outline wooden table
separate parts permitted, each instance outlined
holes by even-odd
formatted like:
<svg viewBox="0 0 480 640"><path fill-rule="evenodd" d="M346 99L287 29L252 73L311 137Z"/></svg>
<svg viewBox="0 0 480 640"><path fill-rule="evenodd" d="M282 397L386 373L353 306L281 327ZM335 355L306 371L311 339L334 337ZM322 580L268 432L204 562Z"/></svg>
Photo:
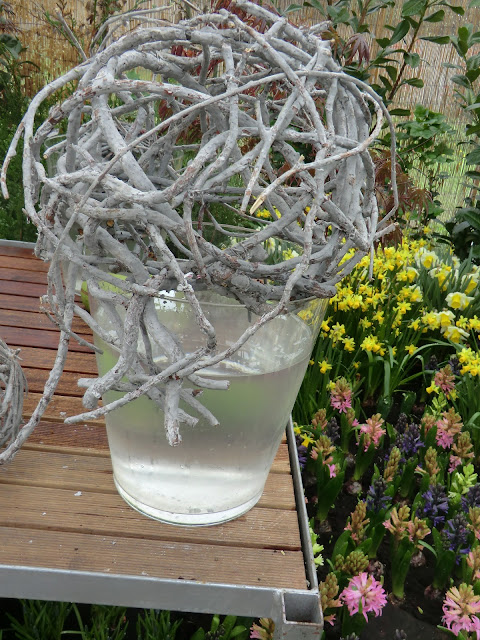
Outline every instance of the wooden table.
<svg viewBox="0 0 480 640"><path fill-rule="evenodd" d="M318 602L318 588L314 573L301 486L297 486L300 506L298 513L287 442L281 444L260 502L247 514L231 522L214 527L184 528L156 522L134 511L119 497L114 486L103 419L69 427L63 423L64 416L82 412L81 394L75 380L97 374L94 354L72 340L62 379L42 421L12 463L0 469L0 597L19 597L162 608L182 611L222 613L270 617L276 620L278 636L317 637L323 625ZM0 243L0 335L11 348L21 348L21 361L30 389L24 405L25 419L30 416L39 399L56 352L58 330L39 309L39 296L45 293L47 265L34 257L31 246ZM90 339L90 329L77 318L74 330Z"/></svg>

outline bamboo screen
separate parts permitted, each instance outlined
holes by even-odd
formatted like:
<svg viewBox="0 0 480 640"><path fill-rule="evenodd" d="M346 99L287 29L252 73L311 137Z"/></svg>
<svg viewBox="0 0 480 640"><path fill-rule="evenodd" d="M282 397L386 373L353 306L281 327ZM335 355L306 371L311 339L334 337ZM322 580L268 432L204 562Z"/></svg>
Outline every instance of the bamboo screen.
<svg viewBox="0 0 480 640"><path fill-rule="evenodd" d="M88 42L92 27L87 22L87 9L89 2L82 0L9 0L16 14L16 22L23 32L22 40L27 47L26 58L36 63L40 68L26 87L28 92L32 94L47 81L56 77L79 62L78 52L47 23L42 15L46 11L55 18L60 3L64 4L66 11L71 13L77 25L82 25L83 39ZM461 138L465 122L463 114L454 97L454 87L449 78L455 71L445 67L444 63L454 64L458 62L457 54L451 45L441 46L419 40L414 50L422 59L420 67L407 74L423 78L424 87L420 89L406 85L398 91L394 106L412 109L417 103L444 114L449 123L458 130L457 136L450 136L448 142L456 148ZM459 3L465 8L465 15L460 17L447 9L444 22L424 24L422 34L427 36L455 34L460 25L470 22L478 27L480 23L480 9L467 9L467 0ZM456 205L460 205L465 191L459 178L464 170L462 153L458 153L457 161L447 167L453 177L445 182L442 188L442 199L445 210L445 217L450 217ZM390 34L384 24L394 25L399 24L402 2L396 2L394 7L376 12L370 19L371 30L376 38ZM160 3L147 0L140 8L147 8L163 6L167 7L159 16L174 23L184 16L189 0L166 0ZM313 23L322 21L322 17L317 10L306 9L288 15L293 22ZM191 0L199 8L210 6L209 0ZM295 0L278 0L277 5L282 10ZM125 0L124 10L132 7L134 0ZM400 42L397 47L409 44Z"/></svg>

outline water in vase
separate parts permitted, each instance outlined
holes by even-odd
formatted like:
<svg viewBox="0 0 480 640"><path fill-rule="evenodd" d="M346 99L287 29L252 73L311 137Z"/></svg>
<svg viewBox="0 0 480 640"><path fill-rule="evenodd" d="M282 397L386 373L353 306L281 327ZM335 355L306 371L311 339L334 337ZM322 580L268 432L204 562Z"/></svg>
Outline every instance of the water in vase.
<svg viewBox="0 0 480 640"><path fill-rule="evenodd" d="M198 399L215 415L220 424L213 427L202 417L194 427L181 425L182 442L174 448L168 444L163 427L163 411L145 396L105 416L116 485L123 498L140 511L160 520L187 525L212 524L234 518L250 509L260 497L306 369L312 345L312 330L294 315L280 317L275 326L256 334L234 358L202 372L210 378L230 380L228 391L204 390ZM100 375L111 367L117 356L106 344L97 338L96 342L104 351L104 355L98 358ZM104 396L104 403L116 399L121 394L110 392ZM198 417L186 404L183 409Z"/></svg>

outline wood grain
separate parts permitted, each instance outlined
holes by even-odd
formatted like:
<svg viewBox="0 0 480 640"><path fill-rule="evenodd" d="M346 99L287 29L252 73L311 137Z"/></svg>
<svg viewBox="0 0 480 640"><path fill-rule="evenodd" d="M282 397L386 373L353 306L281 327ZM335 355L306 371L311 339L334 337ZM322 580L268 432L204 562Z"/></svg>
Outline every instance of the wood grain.
<svg viewBox="0 0 480 640"><path fill-rule="evenodd" d="M123 538L119 536L107 536L8 527L0 527L0 564L42 567L78 571L89 571L195 581L294 589L306 589L302 552L298 551L238 548L177 542Z"/></svg>
<svg viewBox="0 0 480 640"><path fill-rule="evenodd" d="M301 546L295 511L255 508L234 521L214 527L185 528L157 522L138 513L128 506L116 492L101 493L84 490L81 480L73 490L5 484L0 484L0 503L2 507L0 514L0 527L4 526L100 535L109 535L126 539L141 539L199 543L236 547L299 550Z"/></svg>
<svg viewBox="0 0 480 640"><path fill-rule="evenodd" d="M0 483L36 487L67 489L76 491L80 489L91 492L117 494L113 481L111 461L109 456L93 456L84 451L82 456L78 453L65 453L64 448L54 452L44 448L27 447L22 450L8 467L4 468L0 467ZM290 474L272 474L268 476L264 492L257 506L267 508L276 508L284 510L295 510L292 480ZM57 426L57 431L62 430L61 426Z"/></svg>

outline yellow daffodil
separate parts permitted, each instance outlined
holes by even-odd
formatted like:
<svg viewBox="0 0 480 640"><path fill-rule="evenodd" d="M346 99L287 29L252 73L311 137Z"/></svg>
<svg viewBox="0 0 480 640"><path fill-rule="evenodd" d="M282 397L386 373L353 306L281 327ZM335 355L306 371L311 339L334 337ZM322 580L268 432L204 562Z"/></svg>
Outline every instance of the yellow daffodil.
<svg viewBox="0 0 480 640"><path fill-rule="evenodd" d="M396 309L399 315L405 315L412 308L410 303L405 301L400 301L396 308Z"/></svg>
<svg viewBox="0 0 480 640"><path fill-rule="evenodd" d="M468 306L473 297L470 297L461 292L453 292L448 294L446 298L446 302L448 306L454 309L463 310Z"/></svg>
<svg viewBox="0 0 480 640"><path fill-rule="evenodd" d="M344 345L344 350L348 352L352 352L355 351L355 342L353 338L349 337L346 337L342 339L342 341Z"/></svg>
<svg viewBox="0 0 480 640"><path fill-rule="evenodd" d="M453 324L442 329L442 334L443 332L444 337L452 341L453 343L458 344L464 340L468 337L468 333L462 329L457 327Z"/></svg>
<svg viewBox="0 0 480 640"><path fill-rule="evenodd" d="M440 328L445 328L449 326L453 323L455 317L453 313L451 311L447 310L444 309L437 314L439 322Z"/></svg>
<svg viewBox="0 0 480 640"><path fill-rule="evenodd" d="M436 386L434 382L432 382L432 384L428 387L426 389L427 393L431 394L434 393L438 393L440 392L440 388Z"/></svg>
<svg viewBox="0 0 480 640"><path fill-rule="evenodd" d="M332 369L332 365L327 362L328 361L323 360L322 362L319 362L320 372L323 374Z"/></svg>
<svg viewBox="0 0 480 640"><path fill-rule="evenodd" d="M307 434L303 434L303 438L301 444L302 446L307 447L308 447L309 444L312 444L316 441L311 436Z"/></svg>
<svg viewBox="0 0 480 640"><path fill-rule="evenodd" d="M375 353L379 353L382 355L381 351L384 351L383 346L376 336L371 334L366 337L363 341L360 346L363 350Z"/></svg>
<svg viewBox="0 0 480 640"><path fill-rule="evenodd" d="M410 354L408 355L413 355L417 349L416 345L412 344L411 344L407 346L406 345L405 350Z"/></svg>

